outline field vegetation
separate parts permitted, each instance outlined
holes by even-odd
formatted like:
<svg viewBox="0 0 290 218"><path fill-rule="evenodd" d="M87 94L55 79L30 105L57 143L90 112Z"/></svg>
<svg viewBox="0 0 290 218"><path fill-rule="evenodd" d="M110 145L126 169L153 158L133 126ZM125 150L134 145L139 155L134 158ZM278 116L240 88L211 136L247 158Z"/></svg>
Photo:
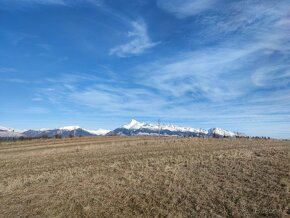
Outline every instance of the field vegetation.
<svg viewBox="0 0 290 218"><path fill-rule="evenodd" d="M290 213L290 142L274 140L234 139L217 139L157 137L101 137L89 138L80 138L54 139L40 139L27 141L5 142L0 142L0 217L7 217L287 217Z"/></svg>

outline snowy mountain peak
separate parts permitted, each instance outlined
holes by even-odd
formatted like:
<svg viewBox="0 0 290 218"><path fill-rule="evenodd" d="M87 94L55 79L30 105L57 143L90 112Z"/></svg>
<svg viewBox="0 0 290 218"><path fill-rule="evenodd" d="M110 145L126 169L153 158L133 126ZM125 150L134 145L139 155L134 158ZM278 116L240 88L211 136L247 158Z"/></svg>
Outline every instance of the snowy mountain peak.
<svg viewBox="0 0 290 218"><path fill-rule="evenodd" d="M212 135L220 136L233 137L236 135L235 133L221 128L212 128L210 129L209 130L209 134Z"/></svg>
<svg viewBox="0 0 290 218"><path fill-rule="evenodd" d="M79 126L65 126L58 129L62 130L66 130L70 131L82 128Z"/></svg>
<svg viewBox="0 0 290 218"><path fill-rule="evenodd" d="M24 136L19 132L15 131L14 129L8 128L1 126L0 127L0 138L16 138Z"/></svg>
<svg viewBox="0 0 290 218"><path fill-rule="evenodd" d="M213 136L217 136L232 137L244 137L247 135L237 132L235 132L227 130L220 128L211 128L210 130L209 128L208 134Z"/></svg>
<svg viewBox="0 0 290 218"><path fill-rule="evenodd" d="M7 128L5 127L0 126L0 131L7 131Z"/></svg>
<svg viewBox="0 0 290 218"><path fill-rule="evenodd" d="M13 131L13 129L1 126L0 127L0 131Z"/></svg>
<svg viewBox="0 0 290 218"><path fill-rule="evenodd" d="M128 129L135 129L133 130L139 129L143 129L141 128L148 129L157 131L160 130L176 131L187 132L191 132L202 133L207 134L207 130L200 129L196 129L189 127L183 127L177 126L170 124L154 124L139 122L137 120L133 119L129 123L123 126L123 128Z"/></svg>
<svg viewBox="0 0 290 218"><path fill-rule="evenodd" d="M133 119L129 122L129 123L108 133L108 135L164 135L168 136L172 135L177 136L199 136L206 135L208 131L206 130L200 129L196 129L189 127L185 127L177 126L170 124L162 124L158 123L154 124L148 123L138 122L137 120Z"/></svg>
<svg viewBox="0 0 290 218"><path fill-rule="evenodd" d="M129 136L140 135L151 135L176 136L209 137L245 137L246 135L236 132L234 132L220 128L214 128L207 130L198 128L186 127L178 126L170 124L163 124L157 123L155 124L139 122L133 118L129 123L110 132L106 135L125 135Z"/></svg>
<svg viewBox="0 0 290 218"><path fill-rule="evenodd" d="M168 124L155 123L155 124L140 122L134 119L132 119L129 123L112 131L104 129L90 130L85 129L78 126L65 126L61 128L53 129L29 130L22 132L8 128L0 126L0 138L9 138L26 137L30 138L49 137L55 137L60 135L61 137L84 136L95 136L106 135L110 136L114 135L137 136L143 135L158 136L160 135L165 136L171 136L194 137L215 137L219 138L230 137L246 137L246 135L241 133L227 130L220 128L212 128L208 130L200 129L189 127L185 127Z"/></svg>
<svg viewBox="0 0 290 218"><path fill-rule="evenodd" d="M92 134L97 135L101 135L99 136L105 135L112 130L102 129L99 129L95 130L85 130Z"/></svg>
<svg viewBox="0 0 290 218"><path fill-rule="evenodd" d="M128 129L136 129L141 128L144 124L145 123L141 123L134 119L133 119L130 121L131 122L123 126L123 128Z"/></svg>

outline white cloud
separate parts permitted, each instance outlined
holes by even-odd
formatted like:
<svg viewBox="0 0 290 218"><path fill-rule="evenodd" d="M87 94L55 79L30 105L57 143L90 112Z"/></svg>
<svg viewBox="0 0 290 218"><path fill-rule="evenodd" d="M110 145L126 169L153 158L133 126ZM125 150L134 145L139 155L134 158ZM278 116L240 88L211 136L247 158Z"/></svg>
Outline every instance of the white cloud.
<svg viewBox="0 0 290 218"><path fill-rule="evenodd" d="M194 101L193 98L183 95L176 97L170 92L164 92L164 87L160 86L155 87L156 89L148 87L145 81L138 79L130 81L131 85L130 87L120 78L110 79L106 80L100 79L94 75L74 75L70 74L61 76L56 80L47 80L42 88L36 91L37 97L42 99L47 103L53 104L55 108L62 111L66 111L75 115L79 108L82 114L87 111L87 116L95 117L104 116L116 119L123 117L145 117L149 120L154 120L158 117L164 120L178 120L178 122L197 127L210 128L218 125L226 128L239 130L251 134L266 134L272 136L285 136L281 129L284 124L289 126L289 109L290 103L289 89L273 91L265 95L263 92L251 94L250 98L244 99L243 98L238 101L224 101L212 102ZM224 81L220 79L215 83L230 83L234 81L225 79ZM171 89L180 89L179 85ZM211 84L213 89L217 84ZM238 84L239 82L235 84L231 84L232 87ZM256 127L260 131L255 131ZM190 81L192 84L196 81ZM241 87L237 86L237 90Z"/></svg>
<svg viewBox="0 0 290 218"><path fill-rule="evenodd" d="M286 86L290 83L290 72L289 68L290 68L289 64L281 64L278 66L272 66L266 65L260 68L256 71L254 72L252 76L252 80L254 84L260 87L266 87L268 88Z"/></svg>
<svg viewBox="0 0 290 218"><path fill-rule="evenodd" d="M204 47L193 52L183 53L168 59L159 60L144 66L144 64L134 71L140 72L140 80L145 82L146 84L172 96L179 97L186 95L192 95L194 99L201 95L211 101L221 101L233 100L245 96L258 88L265 87L263 88L284 87L289 83L289 64L287 64L289 53L289 37L290 31L286 27L288 22L289 12L287 9L288 1L282 1L275 4L269 1L262 4L257 0L246 1L234 2L228 4L224 4L226 8L231 10L220 11L216 16L210 16L203 19L198 19L206 33L206 37L216 38L220 33L228 35L230 40L224 39L210 48ZM180 5L188 4L189 9L191 4L199 4L199 1L167 1L163 3L172 6L172 10L178 10L178 5L174 8L174 4L180 3ZM201 40L209 40L206 38L201 38ZM187 11L182 14L187 16Z"/></svg>
<svg viewBox="0 0 290 218"><path fill-rule="evenodd" d="M157 0L157 5L164 10L165 10L175 15L179 18L182 18L190 16L195 15L208 9L209 9L215 5L216 0Z"/></svg>
<svg viewBox="0 0 290 218"><path fill-rule="evenodd" d="M131 22L132 30L132 31L128 33L129 40L130 41L124 44L123 44L111 49L109 53L111 55L115 55L121 57L126 57L140 54L149 49L159 44L155 42L151 42L151 40L148 35L147 28L145 22L141 20L137 20L139 21L135 21Z"/></svg>
<svg viewBox="0 0 290 218"><path fill-rule="evenodd" d="M245 48L229 47L223 47L212 49L205 49L202 51L193 52L177 56L169 60L159 61L149 65L141 66L135 70L140 73L140 81L143 81L147 85L169 95L176 97L181 97L188 94L194 98L196 95L200 95L212 101L222 101L236 98L242 95L251 88L251 79L247 70L242 74L239 72L243 70L243 65L249 61L260 48L259 46L250 45Z"/></svg>

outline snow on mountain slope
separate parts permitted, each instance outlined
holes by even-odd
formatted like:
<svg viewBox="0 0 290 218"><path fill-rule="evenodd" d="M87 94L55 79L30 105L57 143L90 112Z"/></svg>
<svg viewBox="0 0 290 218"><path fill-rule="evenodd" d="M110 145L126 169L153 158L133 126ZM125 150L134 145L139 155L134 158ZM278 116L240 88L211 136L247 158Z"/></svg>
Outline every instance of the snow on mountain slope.
<svg viewBox="0 0 290 218"><path fill-rule="evenodd" d="M74 131L80 129L88 132L94 135L104 135L111 131L112 130L100 129L94 130L90 130L82 128L79 126L67 126L59 128L61 130L70 131Z"/></svg>
<svg viewBox="0 0 290 218"><path fill-rule="evenodd" d="M207 134L208 131L207 130L191 128L192 127L182 127L169 124L159 124L161 125L155 124L149 124L136 121L138 120L132 119L131 122L123 126L123 128L130 130L144 129L147 129L157 131L166 130L174 132L190 132Z"/></svg>
<svg viewBox="0 0 290 218"><path fill-rule="evenodd" d="M147 124L139 122L137 120L133 119L132 119L130 123L124 125L123 128L128 129L138 129Z"/></svg>
<svg viewBox="0 0 290 218"><path fill-rule="evenodd" d="M0 131L9 131L9 128L1 126L0 127Z"/></svg>
<svg viewBox="0 0 290 218"><path fill-rule="evenodd" d="M18 132L6 131L7 132L3 131L0 131L0 138L17 138L25 136L23 134Z"/></svg>
<svg viewBox="0 0 290 218"><path fill-rule="evenodd" d="M23 136L24 137L34 138L45 137L53 137L60 136L64 137L81 136L121 135L128 136L146 135L151 136L156 136L160 135L165 136L175 136L198 137L247 137L244 134L227 130L220 128L212 128L208 130L200 129L189 127L184 127L168 124L154 124L139 122L133 118L129 123L112 131L104 129L90 130L84 129L79 126L67 126L59 128L53 129L28 130L21 133L12 129L0 126L0 138L15 138Z"/></svg>
<svg viewBox="0 0 290 218"><path fill-rule="evenodd" d="M81 128L80 126L65 126L58 129L62 130L66 130L70 131L78 129L82 129Z"/></svg>
<svg viewBox="0 0 290 218"><path fill-rule="evenodd" d="M141 122L136 121L138 120L132 119L129 123L122 126L108 133L107 135L123 135L127 136L138 135L149 135L154 136L158 135L169 136L187 136L196 137L194 136L201 137L199 136L208 137L245 137L246 135L236 132L234 132L220 128L212 128L208 130L200 129L189 127L184 127L168 124L152 124Z"/></svg>
<svg viewBox="0 0 290 218"><path fill-rule="evenodd" d="M94 130L90 130L84 129L79 126L65 126L60 128L54 129L48 129L34 130L30 130L23 132L24 135L28 137L34 138L43 137L51 137L60 136L64 137L79 136L95 136L104 135L111 131L109 130L102 129Z"/></svg>
<svg viewBox="0 0 290 218"><path fill-rule="evenodd" d="M128 135L126 136L135 135L160 135L158 134L165 136L200 136L205 135L207 134L207 130L200 129L196 129L189 127L183 127L167 124L152 124L140 122L134 119L132 119L129 123L108 133L107 135Z"/></svg>
<svg viewBox="0 0 290 218"><path fill-rule="evenodd" d="M243 137L247 136L243 134L238 132L234 132L220 128L211 128L210 130L209 128L208 135L212 136L225 137Z"/></svg>
<svg viewBox="0 0 290 218"><path fill-rule="evenodd" d="M14 130L15 129L8 128L1 126L0 127L0 138L18 138L24 136L23 134Z"/></svg>
<svg viewBox="0 0 290 218"><path fill-rule="evenodd" d="M85 130L91 133L92 134L99 136L105 135L112 130L101 129L97 129L99 130Z"/></svg>
<svg viewBox="0 0 290 218"><path fill-rule="evenodd" d="M236 134L233 132L219 128L213 128L209 130L208 133L210 135L223 136L230 137L234 137Z"/></svg>

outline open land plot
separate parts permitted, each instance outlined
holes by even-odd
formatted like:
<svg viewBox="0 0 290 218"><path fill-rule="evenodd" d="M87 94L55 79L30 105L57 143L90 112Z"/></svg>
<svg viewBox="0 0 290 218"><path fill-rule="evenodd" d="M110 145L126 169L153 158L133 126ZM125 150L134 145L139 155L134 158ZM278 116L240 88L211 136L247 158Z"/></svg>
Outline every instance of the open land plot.
<svg viewBox="0 0 290 218"><path fill-rule="evenodd" d="M8 142L0 142L0 217L7 217L266 217L288 217L290 212L290 155L290 141L237 139L218 139L155 137L102 137L88 138L81 138L54 139Z"/></svg>

